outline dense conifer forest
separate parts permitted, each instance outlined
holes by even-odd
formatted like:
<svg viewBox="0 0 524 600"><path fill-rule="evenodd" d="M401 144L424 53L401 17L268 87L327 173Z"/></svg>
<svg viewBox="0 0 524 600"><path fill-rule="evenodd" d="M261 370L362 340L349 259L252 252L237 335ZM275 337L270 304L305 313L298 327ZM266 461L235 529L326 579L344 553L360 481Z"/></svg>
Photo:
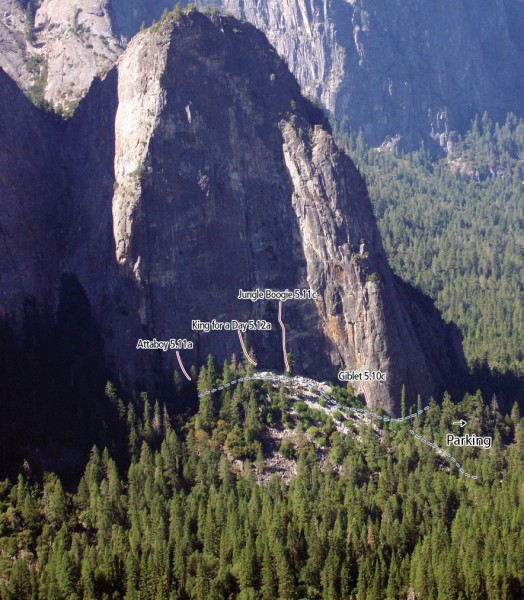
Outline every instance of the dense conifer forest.
<svg viewBox="0 0 524 600"><path fill-rule="evenodd" d="M495 397L486 403L480 394L466 396L455 406L447 395L409 424L374 425L341 410L332 417L297 398L297 390L268 382L244 381L233 389L202 397L198 410L191 418L173 417L173 406L151 401L146 395L124 402L110 383L106 387L104 403L117 420L125 452L94 446L80 481L66 490L57 475L23 469L16 480L0 483L0 597L5 600L44 599L276 599L371 600L405 598L444 600L519 599L524 595L524 422L516 402L508 415L501 414ZM441 446L454 421L466 415L471 433L494 436L492 449L457 449L453 454L477 480L464 477L454 466L409 434L410 427ZM200 393L251 372L236 360L217 370L211 358L197 377ZM296 475L274 474L271 458L278 455L296 468ZM333 393L344 408L359 402L346 390L338 387ZM272 449L269 432L288 431L287 439ZM337 430L336 419L348 426L347 435ZM196 390L178 388L178 393L196 394Z"/></svg>

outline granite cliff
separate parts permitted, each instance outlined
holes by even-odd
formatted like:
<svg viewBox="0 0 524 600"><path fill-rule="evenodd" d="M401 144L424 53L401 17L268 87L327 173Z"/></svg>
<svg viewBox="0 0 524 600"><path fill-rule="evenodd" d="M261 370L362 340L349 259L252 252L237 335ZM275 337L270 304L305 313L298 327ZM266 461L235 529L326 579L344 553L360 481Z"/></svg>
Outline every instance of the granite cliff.
<svg viewBox="0 0 524 600"><path fill-rule="evenodd" d="M418 148L422 139L428 144L435 142L446 149L452 131L464 131L475 115L488 111L493 118L502 122L509 111L524 116L524 85L521 75L524 68L524 2L520 0L446 0L439 2L412 0L305 0L298 1L266 0L200 0L199 5L215 5L251 22L263 31L296 76L306 94L319 98L323 105L339 119L345 119L353 130L362 130L368 144L377 146L388 140L399 142L406 148Z"/></svg>
<svg viewBox="0 0 524 600"><path fill-rule="evenodd" d="M19 324L22 320L25 300L32 297L40 303L50 303L55 293L54 287L58 276L61 251L60 235L62 227L61 209L65 184L58 153L58 126L30 103L4 71L0 68L0 137L2 148L0 155L0 241L2 259L0 263L0 319L11 315Z"/></svg>
<svg viewBox="0 0 524 600"><path fill-rule="evenodd" d="M381 370L388 381L365 386L371 404L398 413L401 387L405 383L410 398L419 392L426 400L464 367L454 328L444 325L432 303L394 277L386 260L364 182L348 156L337 148L323 113L301 95L299 85L260 31L231 17L207 17L195 12L179 19L167 18L134 38L114 68L101 80L96 79L71 120L57 128L31 107L16 88L9 97L0 89L8 121L13 111L39 131L40 146L24 160L35 162L34 176L42 179L45 193L54 190L53 201L36 203L35 194L19 190L15 180L5 179L6 190L16 192L17 211L58 211L40 225L49 231L30 244L50 266L44 287L52 289L62 272L74 273L89 299L111 369L125 388L138 389L169 378L177 367L174 353L135 350L138 338L187 338L195 342L195 350L183 352L186 365L202 363L210 352L220 360L241 353L238 337L231 332L204 333L191 331L191 321L267 319L273 331L248 334L261 368L283 369L277 301L253 302L236 300L239 290L301 288L317 291L317 301L295 301L284 303L288 350L294 354L297 371L319 378L336 378L338 369ZM24 299L10 293L18 284L2 276L3 313L12 312ZM10 145L1 144L2 179L9 175L9 156L25 151L4 127ZM36 281L26 293L52 305ZM2 233L9 224L8 210L0 216ZM60 150L53 154L46 146L46 138Z"/></svg>
<svg viewBox="0 0 524 600"><path fill-rule="evenodd" d="M198 8L214 7L248 21L264 32L297 78L305 94L318 99L328 110L355 130L362 129L369 144L399 143L406 148L418 147L421 141L447 149L452 142L452 131L465 131L473 117L486 111L496 120L503 121L508 111L524 116L524 89L521 75L524 65L524 0L446 0L442 2L385 0L197 0ZM37 87L55 107L68 112L85 92L94 76L109 69L126 44L144 23L148 25L174 4L165 0L76 0L66 3L55 0L32 1L34 20L32 39L28 42L27 0L0 0L0 64L25 90Z"/></svg>

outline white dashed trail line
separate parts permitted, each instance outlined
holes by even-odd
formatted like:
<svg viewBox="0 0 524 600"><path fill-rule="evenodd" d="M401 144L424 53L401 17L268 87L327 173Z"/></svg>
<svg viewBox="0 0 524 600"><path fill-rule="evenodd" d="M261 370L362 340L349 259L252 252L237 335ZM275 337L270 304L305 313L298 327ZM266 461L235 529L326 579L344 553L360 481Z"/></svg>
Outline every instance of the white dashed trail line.
<svg viewBox="0 0 524 600"><path fill-rule="evenodd" d="M424 408L404 417L396 418L384 417L366 409L351 407L347 408L338 403L316 382L298 376L292 377L288 377L280 375L256 374L252 376L241 377L211 390L208 390L198 395L199 398L208 395L216 393L234 386L243 381L271 381L275 383L296 384L305 386L319 393L319 400L323 398L332 406L344 411L350 410L355 415L361 415L375 418L386 423L405 423L429 410L429 406L425 406ZM444 449L432 443L412 430L410 430L411 435L417 440L431 448L441 455L447 458L454 466L458 468L460 473L469 478L474 479L478 479L477 475L472 475L466 472L452 455Z"/></svg>

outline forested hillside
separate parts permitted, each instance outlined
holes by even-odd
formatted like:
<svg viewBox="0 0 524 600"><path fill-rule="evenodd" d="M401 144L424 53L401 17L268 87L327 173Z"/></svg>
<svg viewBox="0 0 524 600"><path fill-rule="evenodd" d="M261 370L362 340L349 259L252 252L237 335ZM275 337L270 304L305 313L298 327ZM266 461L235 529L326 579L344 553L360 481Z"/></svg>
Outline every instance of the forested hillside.
<svg viewBox="0 0 524 600"><path fill-rule="evenodd" d="M455 321L462 330L466 355L471 363L486 362L493 368L524 374L524 122L509 114L504 125L493 124L487 116L475 120L470 131L455 142L449 156L433 162L423 147L415 153L398 155L388 150L369 149L363 144L362 136L344 134L344 123L338 129L338 134L365 176L389 260L398 274L431 296L446 319Z"/></svg>
<svg viewBox="0 0 524 600"><path fill-rule="evenodd" d="M339 0L302 2L203 0L168 10L162 0L0 0L0 242L4 260L0 262L0 600L523 600L524 591L524 122L510 113L503 125L479 116L461 138L470 116L486 108L499 119L511 110L523 116L523 0L430 2ZM358 387L331 385L341 370L378 379ZM343 121L330 128L326 114L305 97L310 93ZM287 288L307 297L287 305L273 292ZM423 295L463 331L468 373L456 327ZM246 300L256 289L272 292L258 302ZM368 186L346 154L335 144L335 136L346 146ZM271 372L285 358L286 376ZM423 140L433 146L408 153ZM216 6L242 17L222 16Z"/></svg>
<svg viewBox="0 0 524 600"><path fill-rule="evenodd" d="M170 417L171 407L149 402L147 396L125 403L108 384L105 402L120 415L121 428L127 431L128 457L119 467L107 449L94 448L77 488L67 492L55 474L44 474L42 483L27 469L15 482L0 483L0 596L5 600L44 599L265 599L373 600L403 598L450 600L519 599L524 593L524 426L517 406L505 417L500 414L495 399L488 406L480 396L467 396L455 407L448 397L409 424L372 428L370 424L337 414L350 430L346 436L335 429L334 420L292 399L295 392L269 383L249 380L202 399L197 414L187 422ZM410 425L428 440L441 444L454 419L467 415L472 433L494 435L493 448L456 450L455 456L478 480L469 479L409 433ZM232 381L247 372L234 362L217 371L211 360L201 371L197 387L202 391ZM296 477L281 477L273 473L271 455L296 466ZM274 431L288 431L287 442L272 450L268 441ZM333 392L343 406L356 401L342 389Z"/></svg>

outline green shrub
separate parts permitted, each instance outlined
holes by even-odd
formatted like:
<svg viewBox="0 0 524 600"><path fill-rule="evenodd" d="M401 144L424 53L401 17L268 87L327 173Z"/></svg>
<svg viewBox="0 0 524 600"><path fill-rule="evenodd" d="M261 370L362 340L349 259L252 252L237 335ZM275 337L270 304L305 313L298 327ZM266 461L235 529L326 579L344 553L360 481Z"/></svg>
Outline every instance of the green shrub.
<svg viewBox="0 0 524 600"><path fill-rule="evenodd" d="M367 260L369 256L367 252L363 254L358 253L354 253L351 258L352 261L356 263L361 263Z"/></svg>
<svg viewBox="0 0 524 600"><path fill-rule="evenodd" d="M295 459L297 455L296 450L293 444L290 439L287 438L282 441L280 445L279 450L283 457L290 460Z"/></svg>
<svg viewBox="0 0 524 600"><path fill-rule="evenodd" d="M381 281L380 275L378 273L374 272L370 274L367 274L365 277L365 281L368 282L380 283Z"/></svg>

